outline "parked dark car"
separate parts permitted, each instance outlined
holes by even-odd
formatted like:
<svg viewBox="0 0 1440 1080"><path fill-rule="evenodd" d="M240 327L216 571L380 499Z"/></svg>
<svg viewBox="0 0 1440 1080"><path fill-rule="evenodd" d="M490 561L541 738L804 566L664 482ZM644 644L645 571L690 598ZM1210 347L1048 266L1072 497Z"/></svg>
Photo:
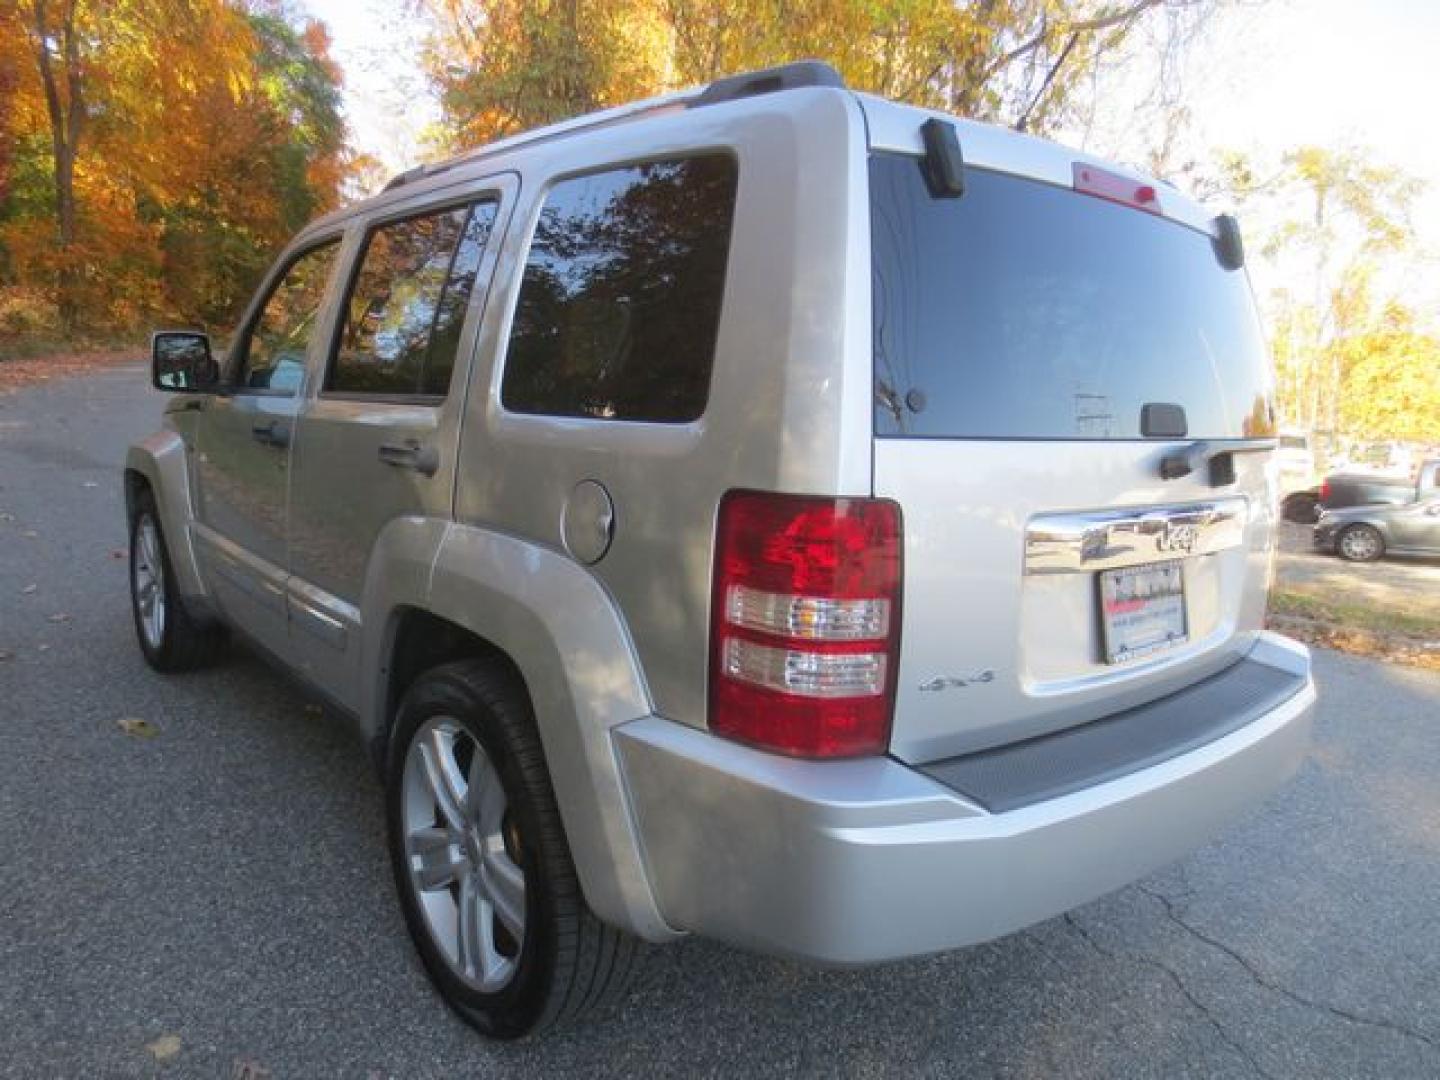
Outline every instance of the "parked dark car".
<svg viewBox="0 0 1440 1080"><path fill-rule="evenodd" d="M1315 526L1313 536L1316 549L1356 562L1372 561L1386 554L1440 556L1440 495L1432 492L1424 499L1402 504L1372 504L1324 511Z"/></svg>

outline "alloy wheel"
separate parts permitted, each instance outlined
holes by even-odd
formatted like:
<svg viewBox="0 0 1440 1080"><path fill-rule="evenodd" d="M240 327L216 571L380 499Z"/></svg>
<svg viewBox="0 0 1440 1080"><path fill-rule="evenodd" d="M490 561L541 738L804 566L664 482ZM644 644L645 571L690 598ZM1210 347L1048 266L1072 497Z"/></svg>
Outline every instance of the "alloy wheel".
<svg viewBox="0 0 1440 1080"><path fill-rule="evenodd" d="M1380 544L1377 535L1369 528L1352 528L1344 532L1340 538L1342 553L1348 558L1359 561L1366 561L1374 558L1379 554Z"/></svg>
<svg viewBox="0 0 1440 1080"><path fill-rule="evenodd" d="M469 986L490 994L504 988L514 977L524 941L526 922L526 885L520 839L498 770L480 742L451 717L436 716L421 724L407 750L402 783L402 827L409 881L432 939L454 974Z"/></svg>
<svg viewBox="0 0 1440 1080"><path fill-rule="evenodd" d="M147 645L153 650L159 650L162 646L165 630L166 609L165 576L158 530L154 518L146 512L137 522L132 561L132 589L141 628Z"/></svg>

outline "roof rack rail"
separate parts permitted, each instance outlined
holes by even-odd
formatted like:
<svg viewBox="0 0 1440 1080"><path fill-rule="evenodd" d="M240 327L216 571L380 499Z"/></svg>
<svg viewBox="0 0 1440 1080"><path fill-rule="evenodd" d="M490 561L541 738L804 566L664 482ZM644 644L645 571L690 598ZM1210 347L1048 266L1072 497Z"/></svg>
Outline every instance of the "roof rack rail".
<svg viewBox="0 0 1440 1080"><path fill-rule="evenodd" d="M743 73L719 79L708 85L701 93L688 103L687 107L694 108L802 87L828 87L844 89L846 85L843 78L835 68L823 61L805 60L747 73Z"/></svg>
<svg viewBox="0 0 1440 1080"><path fill-rule="evenodd" d="M564 136L626 122L652 114L707 106L802 87L824 87L845 88L844 80L832 66L821 61L807 60L718 79L702 89L693 88L592 113L502 138L442 162L414 167L395 175L381 191L386 192L495 154L552 140Z"/></svg>

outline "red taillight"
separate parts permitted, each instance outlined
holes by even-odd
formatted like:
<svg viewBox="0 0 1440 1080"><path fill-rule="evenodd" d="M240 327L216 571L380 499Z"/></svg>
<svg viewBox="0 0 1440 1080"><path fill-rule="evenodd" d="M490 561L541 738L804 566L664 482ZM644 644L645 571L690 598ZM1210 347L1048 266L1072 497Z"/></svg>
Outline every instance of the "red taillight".
<svg viewBox="0 0 1440 1080"><path fill-rule="evenodd" d="M1122 175L1077 162L1073 164L1073 186L1076 191L1157 214L1161 212L1157 192L1152 185L1140 183Z"/></svg>
<svg viewBox="0 0 1440 1080"><path fill-rule="evenodd" d="M1328 480L1323 480L1319 490L1319 499L1320 503L1324 504L1328 502L1331 491L1331 486Z"/></svg>
<svg viewBox="0 0 1440 1080"><path fill-rule="evenodd" d="M901 529L899 507L887 500L820 498L731 491L723 499L719 510L712 603L709 725L712 731L774 751L806 757L848 757L882 753L887 746L898 657Z"/></svg>

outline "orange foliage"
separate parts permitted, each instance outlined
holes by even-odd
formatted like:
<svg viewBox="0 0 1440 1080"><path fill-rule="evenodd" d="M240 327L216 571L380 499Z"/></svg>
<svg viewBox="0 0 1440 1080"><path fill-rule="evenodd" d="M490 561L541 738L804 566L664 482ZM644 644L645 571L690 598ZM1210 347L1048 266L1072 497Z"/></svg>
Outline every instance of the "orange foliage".
<svg viewBox="0 0 1440 1080"><path fill-rule="evenodd" d="M295 29L277 17L258 15L238 0L0 0L0 291L44 292L63 313L67 304L76 316L72 331L133 331L156 319L196 323L228 320L245 299L276 247L313 215L334 205L349 162L338 107L339 70L328 56L329 34L318 23ZM62 175L57 179L56 115L66 121L73 112L80 122L59 132L73 146L73 237L61 227ZM47 52L59 109L47 102L41 51ZM77 45L67 53L62 30L69 20Z"/></svg>

